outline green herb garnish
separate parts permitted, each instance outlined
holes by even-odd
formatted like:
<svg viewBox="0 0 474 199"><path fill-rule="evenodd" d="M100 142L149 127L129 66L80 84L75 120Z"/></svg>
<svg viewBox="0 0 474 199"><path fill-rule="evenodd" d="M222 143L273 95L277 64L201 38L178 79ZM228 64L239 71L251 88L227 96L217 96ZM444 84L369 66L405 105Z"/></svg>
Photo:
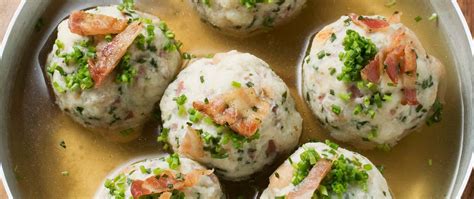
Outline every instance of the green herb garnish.
<svg viewBox="0 0 474 199"><path fill-rule="evenodd" d="M177 153L175 153L171 155L166 159L166 161L171 169L172 169L176 170L180 165L180 161L179 157Z"/></svg>
<svg viewBox="0 0 474 199"><path fill-rule="evenodd" d="M363 68L373 59L377 52L376 46L371 40L361 36L354 30L346 30L346 36L343 41L343 44L345 52L339 53L339 58L344 64L343 68L341 73L337 76L338 80L341 80L347 83L354 82L362 81L360 73Z"/></svg>
<svg viewBox="0 0 474 199"><path fill-rule="evenodd" d="M163 143L163 149L166 150L170 147L169 146L167 142L168 140L168 136L170 129L168 128L162 128L162 129L159 136L157 138L157 142L162 143Z"/></svg>
<svg viewBox="0 0 474 199"><path fill-rule="evenodd" d="M432 124L440 122L442 120L442 116L443 104L438 100L440 99L436 99L432 107L432 114L427 118L426 122L428 126L432 125Z"/></svg>
<svg viewBox="0 0 474 199"><path fill-rule="evenodd" d="M417 22L418 22L422 20L422 17L421 16L417 16L413 19Z"/></svg>

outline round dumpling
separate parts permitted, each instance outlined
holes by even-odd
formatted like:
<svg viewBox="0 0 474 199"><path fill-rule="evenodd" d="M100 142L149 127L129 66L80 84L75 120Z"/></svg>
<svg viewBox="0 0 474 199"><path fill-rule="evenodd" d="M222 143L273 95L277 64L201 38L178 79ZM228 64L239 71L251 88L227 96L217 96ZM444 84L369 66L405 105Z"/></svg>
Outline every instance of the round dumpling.
<svg viewBox="0 0 474 199"><path fill-rule="evenodd" d="M130 139L151 115L155 105L160 99L166 87L176 75L180 66L181 58L178 49L178 44L173 35L164 22L160 21L157 17L119 6L111 6L107 7L99 7L85 11L74 11L69 18L59 23L57 37L53 49L48 58L46 68L48 78L53 88L56 101L60 108L78 122L86 127L102 132L108 132L119 139Z"/></svg>
<svg viewBox="0 0 474 199"><path fill-rule="evenodd" d="M297 145L301 133L302 121L300 114L296 111L294 102L286 85L270 68L267 63L249 53L231 52L217 54L212 58L204 58L195 60L179 74L177 78L167 89L160 104L160 108L162 112L163 128L158 140L167 140L174 150L186 156L216 169L217 173L230 180L241 180L260 170L267 164L271 164L277 155L289 152Z"/></svg>
<svg viewBox="0 0 474 199"><path fill-rule="evenodd" d="M302 9L306 2L306 0L276 0L274 1L258 0L191 0L194 7L201 16L202 19L208 22L216 28L232 34L242 35L254 32L266 28L270 28L285 22L297 14Z"/></svg>
<svg viewBox="0 0 474 199"><path fill-rule="evenodd" d="M96 194L95 198L108 198L112 199L127 198L201 198L219 199L224 197L218 178L213 174L213 170L208 170L194 161L174 154L172 155L163 155L159 157L149 159L145 159L125 166L112 174L109 178L105 180L104 186L100 188Z"/></svg>
<svg viewBox="0 0 474 199"><path fill-rule="evenodd" d="M305 144L301 147L284 162L269 178L269 184L262 194L261 199L271 199L283 197L288 199L299 198L330 198L392 198L389 188L385 179L375 166L366 158L360 154L340 148L335 144L326 140L326 144L322 143L309 143Z"/></svg>
<svg viewBox="0 0 474 199"><path fill-rule="evenodd" d="M350 142L356 146L364 148L382 147L386 149L394 145L405 135L412 130L422 125L427 118L429 122L437 121L441 104L437 98L439 82L444 72L442 64L435 58L426 52L414 33L398 21L400 16L396 13L389 19L379 16L359 16L354 14L343 16L335 22L323 28L314 38L309 55L305 58L303 68L303 93L306 100L313 112L330 131L331 136L338 140Z"/></svg>

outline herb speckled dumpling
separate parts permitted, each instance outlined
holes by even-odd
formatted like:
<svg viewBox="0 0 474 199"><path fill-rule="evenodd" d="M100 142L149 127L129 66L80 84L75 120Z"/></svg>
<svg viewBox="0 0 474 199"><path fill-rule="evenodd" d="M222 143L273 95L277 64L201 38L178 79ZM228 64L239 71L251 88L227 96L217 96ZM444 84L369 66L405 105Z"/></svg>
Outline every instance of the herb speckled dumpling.
<svg viewBox="0 0 474 199"><path fill-rule="evenodd" d="M388 199L392 198L387 182L377 168L368 159L361 155L338 147L336 144L326 141L326 144L322 143L308 143L303 145L282 164L270 177L268 186L262 194L261 199L265 199L284 198L288 199L305 198L375 198L379 199L384 198Z"/></svg>
<svg viewBox="0 0 474 199"><path fill-rule="evenodd" d="M237 35L243 35L267 28L270 28L286 22L299 13L305 4L307 0L272 0L274 1L265 0L191 0L194 7L201 16L202 19L208 22L215 27L225 32Z"/></svg>
<svg viewBox="0 0 474 199"><path fill-rule="evenodd" d="M122 5L118 6L99 7L82 12L76 12L81 15L78 20L82 20L86 17L105 19L116 23L103 28L116 28L120 21L124 21L126 25L136 21L140 22L142 29L114 69L97 85L93 78L91 63L98 59L101 47L112 43L119 34L95 35L90 36L77 34L71 31L72 24L68 18L59 24L57 38L52 51L47 60L47 76L53 88L57 103L61 109L69 115L77 122L89 128L103 132L117 140L129 140L133 138L137 129L148 120L156 104L160 99L168 83L174 78L180 67L181 58L178 49L179 45L174 39L174 34L169 30L164 22L160 21L157 17L133 10L130 6L126 8ZM96 31L100 28L92 28L88 31ZM75 26L80 26L85 23L81 21Z"/></svg>
<svg viewBox="0 0 474 199"><path fill-rule="evenodd" d="M387 19L381 16L359 16L354 14L343 16L335 22L323 28L315 37L311 45L311 50L303 63L303 95L313 112L330 132L331 136L339 140L349 142L356 146L365 148L378 147L388 149L408 133L424 124L427 119L429 124L440 120L441 105L438 99L438 89L444 70L442 64L434 57L428 54L422 46L415 34L400 22L398 13Z"/></svg>
<svg viewBox="0 0 474 199"><path fill-rule="evenodd" d="M225 179L238 180L244 179L264 168L265 165L271 164L278 154L285 154L296 147L301 133L302 125L302 118L295 108L295 104L287 86L270 68L264 61L250 54L231 51L226 53L218 53L212 58L202 58L194 60L179 74L177 78L166 90L160 105L163 127L159 140L168 142L175 151L215 169L217 174L221 174Z"/></svg>
<svg viewBox="0 0 474 199"><path fill-rule="evenodd" d="M138 198L174 198L178 199L191 198L196 199L201 198L220 199L224 197L219 181L212 171L203 167L196 162L192 160L174 155L164 155L154 158L146 159L127 165L115 172L105 180L104 186L100 188L96 194L95 198L101 199Z"/></svg>

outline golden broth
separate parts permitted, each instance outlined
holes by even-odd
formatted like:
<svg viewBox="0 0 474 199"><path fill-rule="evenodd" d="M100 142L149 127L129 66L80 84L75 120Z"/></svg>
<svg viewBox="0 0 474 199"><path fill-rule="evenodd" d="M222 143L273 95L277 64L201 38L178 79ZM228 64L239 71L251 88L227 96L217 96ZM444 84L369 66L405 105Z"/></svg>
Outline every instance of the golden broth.
<svg viewBox="0 0 474 199"><path fill-rule="evenodd" d="M309 38L321 28L337 19L342 15L351 12L368 15L377 14L388 16L396 10L403 12L402 22L417 33L428 52L439 58L446 65L448 88L442 123L411 133L389 152L373 151L362 151L341 143L342 146L361 153L369 158L375 165L384 165L384 173L395 198L442 198L449 189L456 170L460 147L461 118L459 85L454 65L442 34L438 29L436 21L427 21L432 12L430 7L418 1L398 1L397 5L390 8L384 6L385 1L361 0L357 1L339 0L308 0L308 4L301 14L288 24L267 33L243 39L226 36L201 21L185 0L137 1L137 8L156 15L165 20L183 43L183 51L199 55L205 55L234 49L254 54L269 63L275 72L288 84L297 103L297 107L304 119L304 132L299 142L303 143L311 139L320 140L329 139L327 131L321 127L299 94L300 74L300 64ZM26 74L15 80L15 99L9 111L11 115L9 141L10 156L23 198L90 198L102 184L104 178L115 168L131 159L141 156L160 153L160 146L155 140L157 133L155 129L156 124L152 122L145 129L142 136L133 142L125 144L111 142L99 135L93 133L75 123L58 109L49 96L40 68L32 63L30 67L22 67L20 73ZM251 180L237 183L223 182L226 192L233 197L242 196L250 198L266 187L268 176L281 161ZM25 53L26 58L35 60L34 53ZM422 21L416 23L414 19L418 15L423 17ZM66 150L59 145L62 140L66 143ZM62 171L68 171L69 176L63 176ZM427 164L431 158L432 165ZM51 29L57 24L51 24Z"/></svg>

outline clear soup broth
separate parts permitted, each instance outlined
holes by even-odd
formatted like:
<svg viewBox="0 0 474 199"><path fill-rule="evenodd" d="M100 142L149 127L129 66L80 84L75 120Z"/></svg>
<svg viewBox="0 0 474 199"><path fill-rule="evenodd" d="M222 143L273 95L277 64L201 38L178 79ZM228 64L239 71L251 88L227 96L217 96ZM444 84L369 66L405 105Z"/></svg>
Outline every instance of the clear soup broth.
<svg viewBox="0 0 474 199"><path fill-rule="evenodd" d="M436 22L427 20L431 13L431 7L420 1L398 1L395 6L388 8L383 0L338 1L334 0L309 0L304 11L290 22L269 32L248 38L241 39L224 35L201 21L186 0L137 0L137 9L156 15L167 22L179 40L183 42L183 52L189 52L199 56L228 51L233 49L254 54L269 63L272 68L289 86L297 103L297 108L304 118L304 128L300 143L304 143L310 140L321 140L330 139L326 130L321 127L300 95L300 65L311 36L323 27L350 12L367 15L377 14L388 16L395 11L403 11L402 22L416 32L428 52L438 58L445 64L447 71L447 91L442 122L412 133L403 139L389 152L375 150L363 151L339 142L341 146L358 152L366 156L376 165L383 165L384 169L383 174L386 178L393 194L397 198L443 198L449 189L455 173L460 149L461 115L461 104L459 84L456 74L456 69L445 42ZM77 6L82 3L58 2L44 11L44 18L47 22L47 27L32 37L31 48L24 53L19 77L15 79L14 101L9 111L11 116L9 140L10 156L19 187L24 198L90 198L102 184L105 177L118 166L138 157L160 153L161 146L156 142L158 122L150 122L138 139L126 144L115 143L82 127L60 111L51 98L40 67L35 60L41 45L64 16L68 14L63 8L72 9L70 4ZM237 183L223 181L224 188L229 198L254 198L267 186L269 174L283 161L281 159L251 180ZM86 3L74 9L86 8L93 3ZM422 16L423 20L415 22L415 16ZM60 146L61 140L66 143L65 149ZM62 171L67 171L70 175L64 176Z"/></svg>

